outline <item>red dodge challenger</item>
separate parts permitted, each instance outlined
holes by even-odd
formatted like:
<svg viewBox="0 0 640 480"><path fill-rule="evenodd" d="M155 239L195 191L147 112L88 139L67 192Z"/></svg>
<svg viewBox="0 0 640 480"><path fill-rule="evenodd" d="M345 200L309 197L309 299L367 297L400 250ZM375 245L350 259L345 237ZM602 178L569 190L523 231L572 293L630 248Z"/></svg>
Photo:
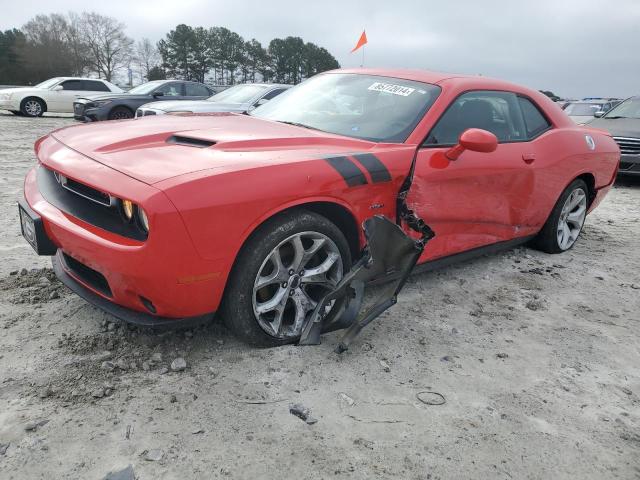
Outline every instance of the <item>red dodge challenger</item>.
<svg viewBox="0 0 640 480"><path fill-rule="evenodd" d="M552 101L537 91L489 78L416 71L359 69L333 71L315 76L248 114L166 115L136 120L82 125L60 129L36 141L37 165L28 173L19 207L23 234L40 255L52 255L57 276L83 298L122 319L142 325L162 325L201 320L218 311L235 334L253 344L274 345L295 341L317 305L348 273L368 241L360 225L373 217L390 219L415 238L398 210L402 208L421 220L435 233L417 261L425 267L530 241L545 252L558 253L571 249L579 236L587 213L596 207L613 184L620 156L618 146L606 132L575 125Z"/></svg>

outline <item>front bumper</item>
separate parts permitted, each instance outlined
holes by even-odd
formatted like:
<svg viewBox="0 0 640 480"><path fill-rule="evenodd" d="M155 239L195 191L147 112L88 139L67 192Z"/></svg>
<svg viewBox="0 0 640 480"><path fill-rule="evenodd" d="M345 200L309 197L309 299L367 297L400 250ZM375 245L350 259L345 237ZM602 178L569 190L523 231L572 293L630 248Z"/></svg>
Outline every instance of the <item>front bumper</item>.
<svg viewBox="0 0 640 480"><path fill-rule="evenodd" d="M47 150L41 158L46 158L46 167L73 178L98 179L114 196L118 191L126 193L126 197L145 208L151 225L149 236L144 242L128 238L92 225L60 209L47 201L38 187L36 170L45 166L41 165L31 170L25 180L25 199L29 209L42 219L42 226L47 238L58 250L56 257L64 259L66 255L81 267L64 270L73 281L92 294L88 297L101 297L99 302L89 301L125 320L132 321L131 316L122 315L122 309L143 313L159 322L209 315L217 310L223 293L227 275L228 261L203 259L197 252L180 216L163 192L71 151L49 137L43 144L40 151ZM85 299L87 297L70 286ZM61 280L69 286L63 275Z"/></svg>
<svg viewBox="0 0 640 480"><path fill-rule="evenodd" d="M143 327L172 327L179 326L182 328L188 328L208 322L212 319L213 314L190 317L181 319L162 317L126 308L106 299L102 296L98 295L78 281L72 276L70 267L66 263L61 249L57 254L52 257L52 262L54 271L58 279L72 291L89 303L102 310L127 323Z"/></svg>
<svg viewBox="0 0 640 480"><path fill-rule="evenodd" d="M618 171L618 175L640 175L640 155L634 155L622 154Z"/></svg>
<svg viewBox="0 0 640 480"><path fill-rule="evenodd" d="M107 117L108 108L104 108L100 106L96 106L91 103L78 102L74 102L73 109L74 119L79 121L86 122L105 120Z"/></svg>
<svg viewBox="0 0 640 480"><path fill-rule="evenodd" d="M18 111L20 108L19 102L9 99L0 99L0 110Z"/></svg>

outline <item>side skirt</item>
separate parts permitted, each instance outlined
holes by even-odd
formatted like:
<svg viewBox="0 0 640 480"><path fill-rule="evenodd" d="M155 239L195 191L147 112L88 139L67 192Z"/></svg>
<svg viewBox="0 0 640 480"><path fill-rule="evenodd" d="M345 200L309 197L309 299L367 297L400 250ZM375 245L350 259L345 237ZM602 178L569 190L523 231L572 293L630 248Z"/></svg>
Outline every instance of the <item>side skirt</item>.
<svg viewBox="0 0 640 480"><path fill-rule="evenodd" d="M536 235L525 236L476 248L448 256L440 258L417 265L411 274L418 274L431 271L458 263L467 261L485 255L492 254L511 249L531 241Z"/></svg>

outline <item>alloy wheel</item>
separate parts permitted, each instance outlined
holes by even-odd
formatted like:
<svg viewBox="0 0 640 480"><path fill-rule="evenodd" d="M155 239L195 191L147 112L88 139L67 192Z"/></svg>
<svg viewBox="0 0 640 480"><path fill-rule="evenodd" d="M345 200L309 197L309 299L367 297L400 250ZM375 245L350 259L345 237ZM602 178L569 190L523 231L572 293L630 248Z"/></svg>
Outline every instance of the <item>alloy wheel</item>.
<svg viewBox="0 0 640 480"><path fill-rule="evenodd" d="M42 114L42 106L39 101L35 100L28 100L24 105L25 112L30 116L38 116Z"/></svg>
<svg viewBox="0 0 640 480"><path fill-rule="evenodd" d="M305 320L311 313L322 298L339 282L343 274L343 264L340 251L334 241L324 234L308 231L295 234L284 240L269 253L258 270L253 289L253 311L260 327L269 335L282 339L297 337L300 333Z"/></svg>
<svg viewBox="0 0 640 480"><path fill-rule="evenodd" d="M585 219L587 211L587 199L585 191L580 188L575 188L567 198L562 208L557 228L557 236L558 246L563 250L569 249L576 241L582 229Z"/></svg>

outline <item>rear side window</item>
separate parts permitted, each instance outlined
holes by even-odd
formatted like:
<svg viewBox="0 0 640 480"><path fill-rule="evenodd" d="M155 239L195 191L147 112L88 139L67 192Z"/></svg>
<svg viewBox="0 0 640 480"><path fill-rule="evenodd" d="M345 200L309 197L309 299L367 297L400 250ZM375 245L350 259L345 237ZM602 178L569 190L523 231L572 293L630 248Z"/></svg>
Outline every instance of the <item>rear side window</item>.
<svg viewBox="0 0 640 480"><path fill-rule="evenodd" d="M424 144L430 146L453 145L457 143L460 135L469 128L477 128L489 131L496 135L499 142L503 143L526 140L526 136L517 96L513 92L495 91L472 91L461 95L452 103L430 132Z"/></svg>
<svg viewBox="0 0 640 480"><path fill-rule="evenodd" d="M203 85L192 83L185 84L186 88L186 96L196 96L207 97L212 95L208 89Z"/></svg>
<svg viewBox="0 0 640 480"><path fill-rule="evenodd" d="M270 100L278 95L284 91L284 89L274 89L263 96L262 99L266 100Z"/></svg>
<svg viewBox="0 0 640 480"><path fill-rule="evenodd" d="M67 80L62 83L63 90L68 90L79 91L83 90L82 81L80 80Z"/></svg>
<svg viewBox="0 0 640 480"><path fill-rule="evenodd" d="M110 91L108 87L102 82L94 80L85 80L83 81L84 85L84 90L89 91L93 91L108 92Z"/></svg>
<svg viewBox="0 0 640 480"><path fill-rule="evenodd" d="M551 127L550 122L545 118L536 105L528 99L523 97L519 97L519 101L524 119L527 134L527 138L531 139L539 135Z"/></svg>

